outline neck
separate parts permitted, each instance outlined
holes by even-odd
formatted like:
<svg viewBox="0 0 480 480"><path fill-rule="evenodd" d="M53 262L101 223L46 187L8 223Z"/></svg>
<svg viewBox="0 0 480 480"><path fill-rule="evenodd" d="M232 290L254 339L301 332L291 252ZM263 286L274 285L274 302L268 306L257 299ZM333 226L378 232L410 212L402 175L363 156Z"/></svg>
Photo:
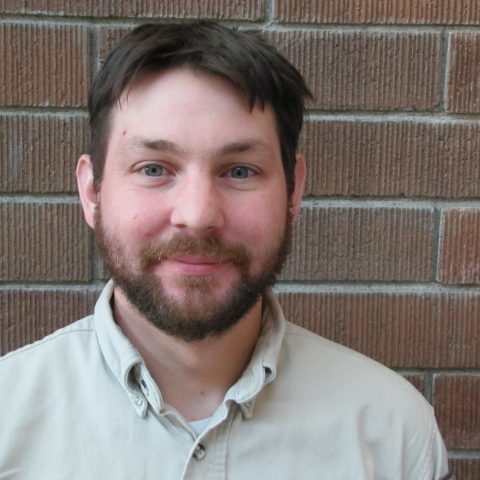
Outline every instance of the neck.
<svg viewBox="0 0 480 480"><path fill-rule="evenodd" d="M187 342L175 339L159 330L142 317L129 303L117 287L114 294L114 315L116 322L133 345L140 353L149 371L162 393L163 400L182 414L188 422L211 417L222 402L227 391L242 375L249 362L259 335L261 326L262 306L260 299L253 309L230 330L218 337L207 338L201 341Z"/></svg>

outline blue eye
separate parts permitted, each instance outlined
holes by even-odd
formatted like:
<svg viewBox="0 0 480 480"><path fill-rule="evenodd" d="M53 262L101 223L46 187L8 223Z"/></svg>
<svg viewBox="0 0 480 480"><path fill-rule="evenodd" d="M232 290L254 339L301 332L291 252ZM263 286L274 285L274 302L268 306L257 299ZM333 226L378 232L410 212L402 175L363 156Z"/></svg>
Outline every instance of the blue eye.
<svg viewBox="0 0 480 480"><path fill-rule="evenodd" d="M240 179L244 179L249 177L251 170L248 168L244 166L238 166L236 167L235 167L230 170L230 174L232 178Z"/></svg>
<svg viewBox="0 0 480 480"><path fill-rule="evenodd" d="M154 176L152 177L161 176L163 173L163 167L159 165L147 165L149 166L143 168L144 173L148 176Z"/></svg>

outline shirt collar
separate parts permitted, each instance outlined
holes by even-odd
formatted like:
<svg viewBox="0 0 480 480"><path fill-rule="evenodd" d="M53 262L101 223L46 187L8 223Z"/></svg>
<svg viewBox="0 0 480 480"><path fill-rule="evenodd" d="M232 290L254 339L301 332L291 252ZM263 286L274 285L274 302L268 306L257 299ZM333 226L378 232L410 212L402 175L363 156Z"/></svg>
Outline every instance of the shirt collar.
<svg viewBox="0 0 480 480"><path fill-rule="evenodd" d="M96 304L94 312L94 321L99 343L106 362L114 375L120 384L126 391L131 401L133 406L139 415L144 416L148 405L136 381L132 376L133 372L133 368L137 365L143 365L143 359L127 338L123 333L114 320L110 302L114 289L114 283L111 279L105 287L100 296Z"/></svg>
<svg viewBox="0 0 480 480"><path fill-rule="evenodd" d="M225 400L232 400L240 404L244 417L248 419L253 415L253 411L255 399L264 386L275 379L277 372L277 365L286 325L284 316L279 303L275 295L271 291L267 291L264 297L264 306L261 331L250 362L242 376L238 381L227 393Z"/></svg>
<svg viewBox="0 0 480 480"><path fill-rule="evenodd" d="M138 383L139 375L152 387L154 383L149 374L140 355L120 329L114 320L110 303L114 288L114 284L111 279L105 287L96 304L94 314L95 327L102 352L107 363L112 372L127 393L138 415L145 416L148 405L145 397ZM278 359L285 330L285 319L279 303L276 297L270 290L264 296L264 305L261 331L250 362L240 379L227 392L224 403L228 401L234 401L240 405L245 418L251 418L255 399L264 386L276 377ZM149 401L158 413L163 406L163 402L159 393L149 397ZM151 393L157 390L156 386L149 389Z"/></svg>

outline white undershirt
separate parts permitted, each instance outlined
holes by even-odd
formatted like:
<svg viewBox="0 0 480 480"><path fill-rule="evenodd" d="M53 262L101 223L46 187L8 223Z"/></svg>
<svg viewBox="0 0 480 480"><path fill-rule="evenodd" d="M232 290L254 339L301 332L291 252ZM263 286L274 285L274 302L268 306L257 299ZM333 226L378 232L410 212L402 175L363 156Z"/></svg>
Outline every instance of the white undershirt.
<svg viewBox="0 0 480 480"><path fill-rule="evenodd" d="M189 422L192 427L196 432L199 436L203 432L209 423L211 419L211 417L208 418L191 422Z"/></svg>

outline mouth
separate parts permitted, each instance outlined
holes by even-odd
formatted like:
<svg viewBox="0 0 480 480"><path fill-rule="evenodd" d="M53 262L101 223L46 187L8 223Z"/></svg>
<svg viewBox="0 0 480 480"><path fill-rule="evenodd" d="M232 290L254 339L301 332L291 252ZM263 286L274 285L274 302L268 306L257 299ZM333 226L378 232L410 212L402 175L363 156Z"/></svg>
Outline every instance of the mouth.
<svg viewBox="0 0 480 480"><path fill-rule="evenodd" d="M218 259L196 255L183 255L176 257L163 259L159 264L165 269L170 270L174 273L184 275L195 275L204 276L217 274L227 267L232 262L222 259Z"/></svg>
<svg viewBox="0 0 480 480"><path fill-rule="evenodd" d="M228 260L221 258L213 258L200 255L190 254L188 255L181 255L177 257L172 257L165 260L177 261L177 262L195 265L216 265Z"/></svg>

